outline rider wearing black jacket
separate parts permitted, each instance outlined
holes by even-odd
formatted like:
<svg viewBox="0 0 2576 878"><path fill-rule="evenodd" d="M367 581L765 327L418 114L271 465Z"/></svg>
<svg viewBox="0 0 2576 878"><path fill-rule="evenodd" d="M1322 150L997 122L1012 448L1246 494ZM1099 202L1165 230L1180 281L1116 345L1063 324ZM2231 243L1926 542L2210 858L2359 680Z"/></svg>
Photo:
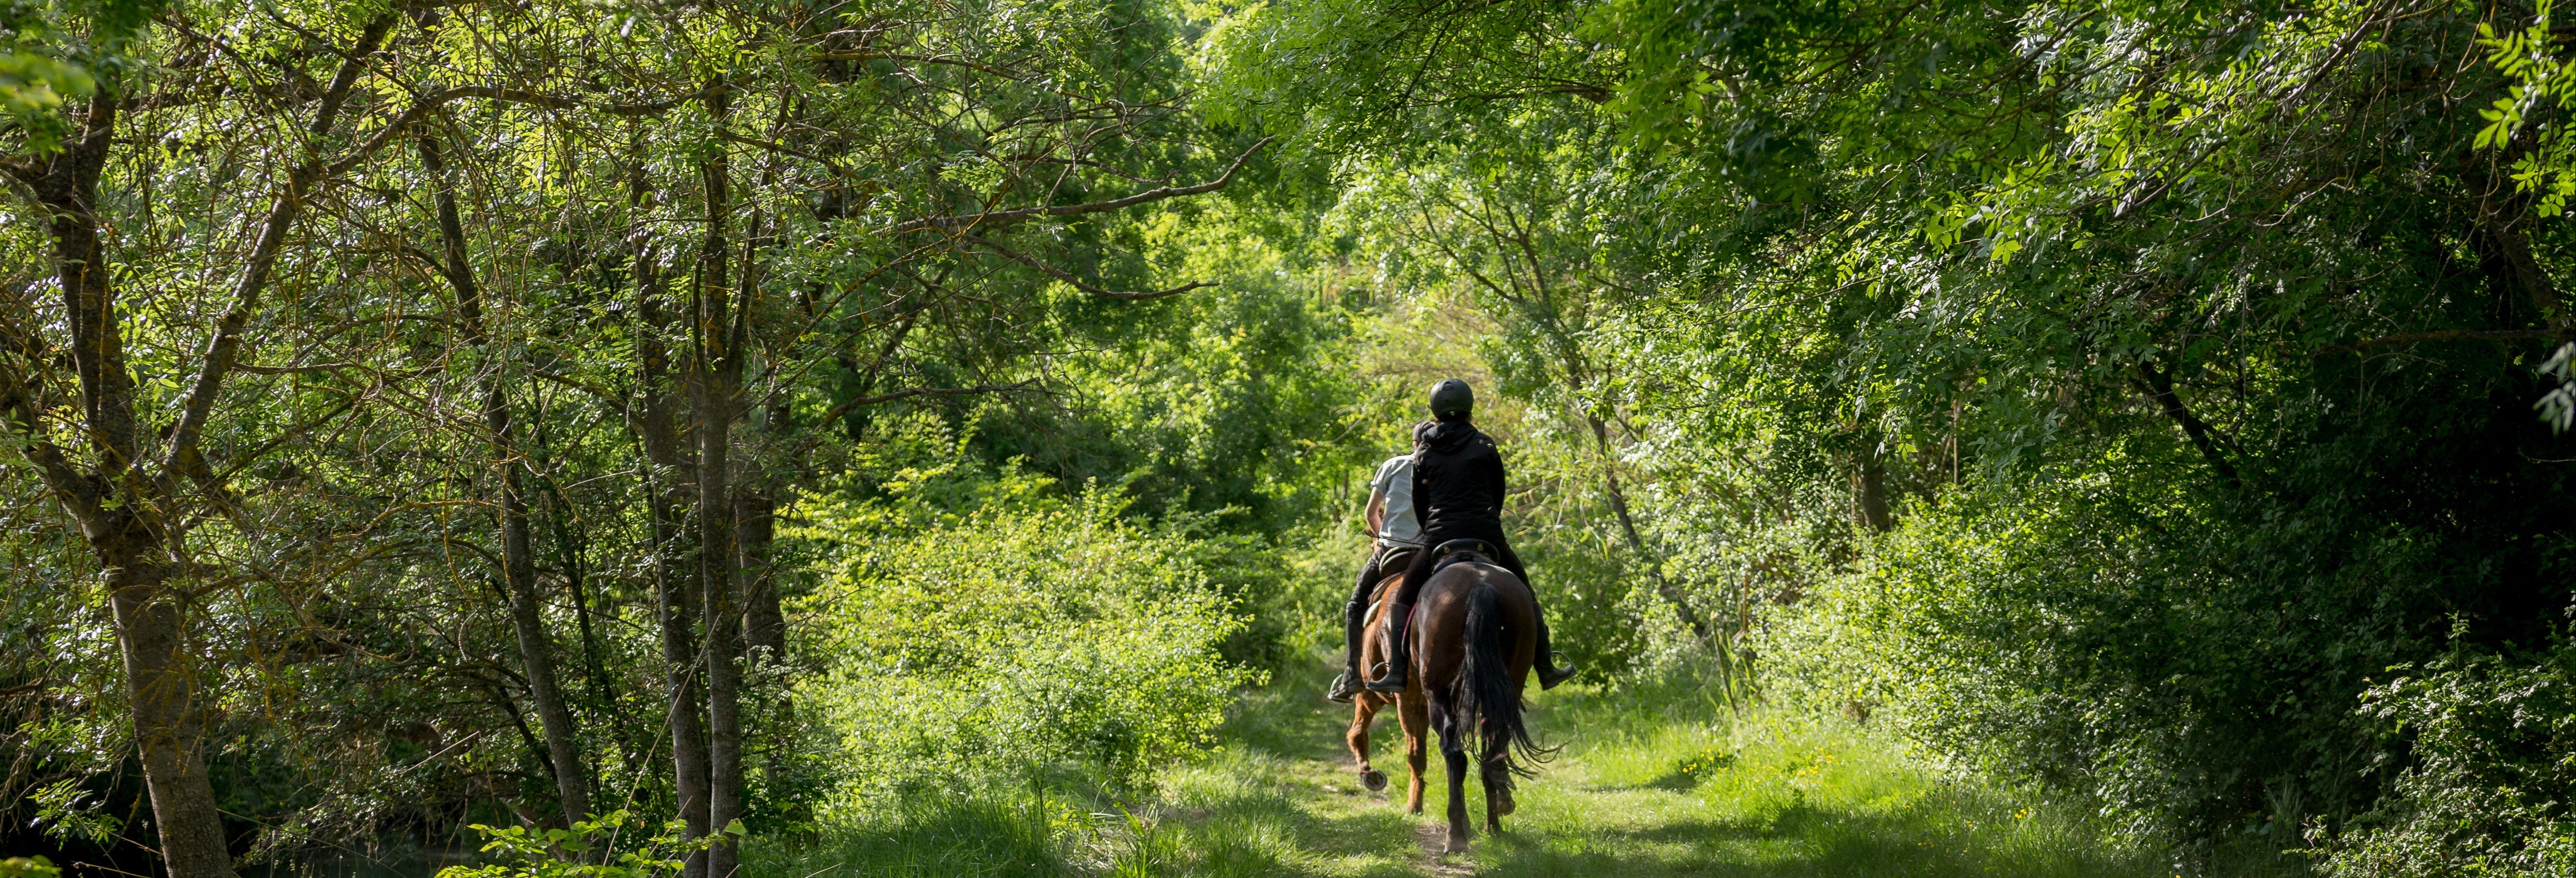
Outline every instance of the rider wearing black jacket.
<svg viewBox="0 0 2576 878"><path fill-rule="evenodd" d="M1479 539L1494 545L1499 556L1495 560L1525 584L1531 581L1503 534L1500 511L1506 495L1505 471L1493 441L1470 423L1473 401L1471 388L1459 379L1447 379L1434 386L1429 401L1435 420L1416 426L1413 474L1413 504L1422 528L1421 544L1431 548L1453 539ZM1419 590L1433 570L1434 551L1416 552L1388 615L1390 650L1387 675L1366 684L1371 691L1402 692L1408 684L1408 644L1405 634ZM1543 688L1551 688L1573 675L1573 667L1555 667L1548 629L1541 613L1537 633L1538 675Z"/></svg>

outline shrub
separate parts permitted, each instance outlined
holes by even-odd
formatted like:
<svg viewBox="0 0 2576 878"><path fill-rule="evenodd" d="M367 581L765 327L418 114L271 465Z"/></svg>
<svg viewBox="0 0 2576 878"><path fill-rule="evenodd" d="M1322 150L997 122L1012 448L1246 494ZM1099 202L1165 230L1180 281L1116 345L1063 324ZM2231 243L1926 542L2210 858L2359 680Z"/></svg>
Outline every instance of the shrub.
<svg viewBox="0 0 2576 878"><path fill-rule="evenodd" d="M681 874L687 856L715 845L737 842L745 833L738 820L719 833L685 840L683 823L675 820L662 825L660 833L643 840L630 840L631 848L617 849L622 836L642 825L627 811L619 810L590 821L577 821L568 828L531 829L524 826L495 827L476 823L470 827L488 840L480 850L494 861L471 866L451 866L439 871L436 878L667 878Z"/></svg>
<svg viewBox="0 0 2576 878"><path fill-rule="evenodd" d="M2348 878L2441 878L2445 876L2560 876L2576 873L2576 822L2569 817L2576 781L2576 649L2561 648L2537 664L2521 666L2491 655L2449 655L2367 692L2363 714L2381 723L2384 735L2412 739L2413 766L2400 775L2390 795L2332 844L2326 872Z"/></svg>
<svg viewBox="0 0 2576 878"><path fill-rule="evenodd" d="M831 573L802 606L814 623L805 652L827 663L798 688L845 752L846 773L832 806L847 811L896 800L902 792L1071 769L1117 791L1140 789L1151 769L1208 749L1232 692L1258 675L1221 659L1220 644L1243 627L1177 527L1130 522L1107 491L1058 496L1043 479L1011 471L981 482L973 491L925 489L956 474L891 481L872 499L809 497L798 505L793 537L823 542Z"/></svg>

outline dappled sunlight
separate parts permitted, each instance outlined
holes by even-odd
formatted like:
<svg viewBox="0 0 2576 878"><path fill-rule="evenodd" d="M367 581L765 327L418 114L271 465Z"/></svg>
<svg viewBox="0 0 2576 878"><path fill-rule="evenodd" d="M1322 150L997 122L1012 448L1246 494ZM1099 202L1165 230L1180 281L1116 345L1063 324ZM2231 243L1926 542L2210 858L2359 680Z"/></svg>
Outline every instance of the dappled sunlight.
<svg viewBox="0 0 2576 878"><path fill-rule="evenodd" d="M1436 812L1417 817L1401 813L1401 769L1392 772L1397 797L1361 791L1339 743L1348 710L1314 698L1323 673L1311 667L1300 679L1247 693L1222 731L1226 750L1212 761L1170 772L1155 803L1156 830L1175 845L1176 874L1360 876L1392 875L1665 876L2162 876L2170 871L2150 853L2105 845L2078 820L2034 801L1934 775L1864 730L1768 714L1740 720L1688 708L1567 691L1536 698L1532 714L1544 739L1566 748L1520 788L1520 807L1499 835L1479 834L1467 856L1437 856L1417 843L1417 832L1440 823ZM1435 803L1445 792L1445 778L1435 771L1425 797ZM1377 742L1382 753L1401 739L1390 723ZM1482 795L1469 795L1471 814L1482 817Z"/></svg>

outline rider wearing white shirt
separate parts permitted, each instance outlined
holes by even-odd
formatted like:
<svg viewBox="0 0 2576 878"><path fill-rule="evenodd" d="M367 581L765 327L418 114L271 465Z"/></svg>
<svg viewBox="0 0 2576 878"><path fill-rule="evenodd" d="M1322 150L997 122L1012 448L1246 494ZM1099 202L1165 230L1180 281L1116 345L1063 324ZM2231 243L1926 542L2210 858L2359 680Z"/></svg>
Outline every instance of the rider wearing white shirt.
<svg viewBox="0 0 2576 878"><path fill-rule="evenodd" d="M1327 697L1338 702L1350 702L1364 679L1357 667L1363 626L1370 597L1383 577L1405 569L1421 546L1421 522L1413 507L1413 456L1401 453L1382 462L1371 482L1371 494L1364 514L1375 540L1370 561L1362 568L1353 594L1346 606L1346 653L1344 674L1335 681Z"/></svg>

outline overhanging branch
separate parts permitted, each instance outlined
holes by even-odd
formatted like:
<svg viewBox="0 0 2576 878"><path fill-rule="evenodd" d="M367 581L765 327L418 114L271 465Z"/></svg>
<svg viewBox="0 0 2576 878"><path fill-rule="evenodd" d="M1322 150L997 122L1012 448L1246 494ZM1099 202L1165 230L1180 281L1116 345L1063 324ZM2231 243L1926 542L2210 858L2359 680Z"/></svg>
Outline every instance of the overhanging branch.
<svg viewBox="0 0 2576 878"><path fill-rule="evenodd" d="M1038 217L1081 215L1115 210L1170 198L1207 193L1225 187L1248 159L1276 138L1264 138L1235 158L1217 179L1204 183L1180 187L1166 186L1122 198L1081 204L1048 206L911 220L889 227L885 233L891 235L934 228L953 229L1000 225Z"/></svg>
<svg viewBox="0 0 2576 878"><path fill-rule="evenodd" d="M2142 384L2165 415L2176 422L2212 469L2232 486L2239 482L2237 473L2221 454L2213 437L2214 430L2188 410L2176 392L2169 375L2155 368L2151 362L2142 360L2135 365Z"/></svg>
<svg viewBox="0 0 2576 878"><path fill-rule="evenodd" d="M1028 389L1037 382L1033 379L1009 385L980 385L962 388L948 388L930 387L910 389L854 398L837 405L817 419L815 423L828 424L855 408L918 396L955 396L1010 392Z"/></svg>

